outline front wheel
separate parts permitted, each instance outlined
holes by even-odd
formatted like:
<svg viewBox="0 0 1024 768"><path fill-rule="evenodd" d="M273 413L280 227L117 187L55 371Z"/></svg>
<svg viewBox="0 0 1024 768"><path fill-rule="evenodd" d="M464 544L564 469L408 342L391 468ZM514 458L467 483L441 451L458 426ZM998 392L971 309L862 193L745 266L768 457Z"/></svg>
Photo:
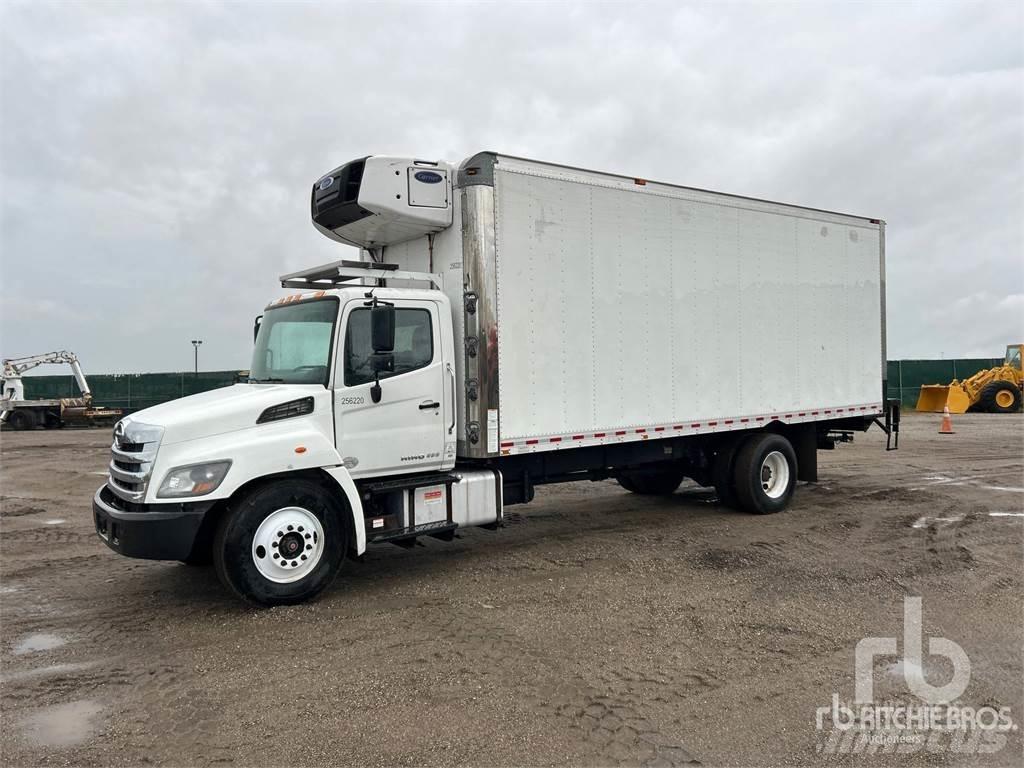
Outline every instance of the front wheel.
<svg viewBox="0 0 1024 768"><path fill-rule="evenodd" d="M308 480L281 480L255 489L231 505L218 527L213 546L214 565L221 581L243 599L267 606L299 603L310 599L330 585L339 572L349 544L350 529L341 504L321 486Z"/></svg>
<svg viewBox="0 0 1024 768"><path fill-rule="evenodd" d="M735 493L741 509L754 514L768 514L781 511L786 508L795 490L797 475L797 462L793 447L785 437L772 433L762 433L749 437L737 453L733 472Z"/></svg>
<svg viewBox="0 0 1024 768"><path fill-rule="evenodd" d="M978 403L980 409L992 413L1012 413L1020 410L1022 397L1020 388L1010 381L1002 380L997 380L986 385L982 390L979 396Z"/></svg>

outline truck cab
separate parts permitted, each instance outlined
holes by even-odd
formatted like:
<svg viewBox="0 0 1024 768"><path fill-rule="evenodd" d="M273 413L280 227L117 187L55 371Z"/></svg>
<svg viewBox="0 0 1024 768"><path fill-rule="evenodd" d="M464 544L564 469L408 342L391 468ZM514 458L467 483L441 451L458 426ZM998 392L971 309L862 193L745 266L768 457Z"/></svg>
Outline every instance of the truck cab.
<svg viewBox="0 0 1024 768"><path fill-rule="evenodd" d="M223 580L244 598L269 605L304 600L327 585L345 556L359 556L370 542L410 542L425 534L447 539L459 525L493 525L500 516L500 473L469 468L455 472L457 423L451 306L436 275L375 270L371 263L343 262L283 277L282 284L359 284L294 293L271 302L258 320L249 381L151 408L121 420L115 428L108 482L94 496L93 509L98 534L113 550L128 556L199 563L215 560ZM404 280L434 286L428 289L362 285ZM249 513L260 523L225 525Z"/></svg>
<svg viewBox="0 0 1024 768"><path fill-rule="evenodd" d="M330 391L330 433L342 463L354 479L390 474L451 470L455 461L454 349L448 300L441 291L354 288L295 294L273 302L265 311L257 333L249 383L250 387L318 385ZM380 310L391 313L391 349L373 348L373 317Z"/></svg>

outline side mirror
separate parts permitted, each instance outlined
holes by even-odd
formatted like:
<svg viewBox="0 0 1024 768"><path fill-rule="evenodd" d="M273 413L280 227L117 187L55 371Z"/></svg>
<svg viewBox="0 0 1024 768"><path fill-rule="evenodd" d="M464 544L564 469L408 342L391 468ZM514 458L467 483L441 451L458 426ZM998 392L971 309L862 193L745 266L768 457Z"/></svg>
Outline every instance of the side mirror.
<svg viewBox="0 0 1024 768"><path fill-rule="evenodd" d="M395 331L395 306L384 304L377 304L371 308L371 343L374 353L390 353L394 351Z"/></svg>
<svg viewBox="0 0 1024 768"><path fill-rule="evenodd" d="M262 315L255 317L253 325L253 341L255 345L262 319Z"/></svg>

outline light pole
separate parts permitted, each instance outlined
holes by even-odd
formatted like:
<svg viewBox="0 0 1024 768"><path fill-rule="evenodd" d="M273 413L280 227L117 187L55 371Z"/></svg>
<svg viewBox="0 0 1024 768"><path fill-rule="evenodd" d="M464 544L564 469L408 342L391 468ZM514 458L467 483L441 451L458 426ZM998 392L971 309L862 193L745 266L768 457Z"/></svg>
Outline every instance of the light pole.
<svg viewBox="0 0 1024 768"><path fill-rule="evenodd" d="M198 351L199 347L203 342L202 340L194 339L191 342L194 348L195 358L195 375L199 374L198 373Z"/></svg>

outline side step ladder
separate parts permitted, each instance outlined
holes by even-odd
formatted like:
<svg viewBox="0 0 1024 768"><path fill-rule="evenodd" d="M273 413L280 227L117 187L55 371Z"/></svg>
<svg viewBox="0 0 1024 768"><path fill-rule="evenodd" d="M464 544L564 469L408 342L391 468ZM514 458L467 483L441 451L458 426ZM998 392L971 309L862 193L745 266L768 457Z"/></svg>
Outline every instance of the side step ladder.
<svg viewBox="0 0 1024 768"><path fill-rule="evenodd" d="M415 546L415 539L422 535L427 535L441 540L450 541L454 539L454 533L460 526L455 522L439 521L412 526L368 536L367 543L390 543L409 548Z"/></svg>

